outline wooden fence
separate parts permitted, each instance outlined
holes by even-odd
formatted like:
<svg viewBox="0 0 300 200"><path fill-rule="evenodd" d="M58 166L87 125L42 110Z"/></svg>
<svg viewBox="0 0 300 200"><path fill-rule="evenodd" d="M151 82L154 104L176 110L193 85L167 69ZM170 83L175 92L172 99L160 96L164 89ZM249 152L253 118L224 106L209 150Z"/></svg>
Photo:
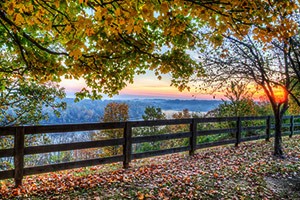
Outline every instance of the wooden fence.
<svg viewBox="0 0 300 200"><path fill-rule="evenodd" d="M10 170L0 171L0 180L5 179L14 178L16 186L22 185L23 176L62 170L83 167L116 162L123 162L123 167L128 169L131 160L161 155L187 151L192 156L197 149L228 144L233 144L237 145L241 142L261 139L265 138L267 140L271 137L274 126L272 122L273 117L266 116L260 117L238 117L216 118L204 118L182 119L147 121L136 121L105 123L77 124L57 125L22 126L14 127L0 127L0 137L10 135L14 136L14 147L9 149L0 149L0 158L7 157L14 157L14 169ZM31 167L24 167L24 156L26 155L85 149L112 146L123 145L123 154L109 157L85 160ZM25 135L61 133L98 130L107 130L109 129L122 129L124 133L122 138L114 139L81 142L60 144L56 144L25 147ZM189 145L174 148L138 153L132 153L132 146L137 143L161 141L175 139L181 139L186 137L189 141ZM145 127L175 125L180 125L184 124L189 126L189 132L132 137L132 129L136 127ZM283 126L284 131L282 135L287 135L300 134L300 116L285 116ZM219 134L230 133L235 135L234 139L229 139L220 141L205 143L197 143L197 137ZM225 122L234 122L235 128L206 130L200 129L198 124L213 123L222 123ZM242 131L252 131L255 130L261 130L264 134L248 137L242 137ZM263 126L242 126L246 122L253 125L255 120L264 121Z"/></svg>

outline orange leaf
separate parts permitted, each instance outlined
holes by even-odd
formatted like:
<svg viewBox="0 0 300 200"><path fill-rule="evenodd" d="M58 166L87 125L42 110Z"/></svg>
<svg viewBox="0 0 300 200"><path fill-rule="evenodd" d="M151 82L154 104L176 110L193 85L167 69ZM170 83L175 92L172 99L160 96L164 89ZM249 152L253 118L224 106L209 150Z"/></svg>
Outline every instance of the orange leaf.
<svg viewBox="0 0 300 200"><path fill-rule="evenodd" d="M216 173L214 173L214 177L217 178L220 176Z"/></svg>

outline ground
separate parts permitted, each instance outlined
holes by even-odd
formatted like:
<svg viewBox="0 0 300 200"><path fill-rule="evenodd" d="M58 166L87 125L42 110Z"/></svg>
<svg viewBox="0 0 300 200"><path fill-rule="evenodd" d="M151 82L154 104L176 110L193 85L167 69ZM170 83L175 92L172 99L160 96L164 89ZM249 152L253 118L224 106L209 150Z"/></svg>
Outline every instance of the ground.
<svg viewBox="0 0 300 200"><path fill-rule="evenodd" d="M68 170L55 173L44 174L26 177L22 188L13 189L12 181L2 181L0 184L0 197L3 199L19 199L25 197L28 199L59 199L300 199L300 136L295 136L292 138L285 137L283 142L286 155L286 159L278 159L272 155L273 149L273 142L258 141L243 143L238 147L231 145L213 148L198 150L194 156L188 156L187 153L175 154L132 161L131 168L126 170L122 169L121 163L72 170Z"/></svg>
<svg viewBox="0 0 300 200"><path fill-rule="evenodd" d="M272 190L276 193L276 192L280 194L281 197L286 199L299 198L300 200L300 173L298 172L295 172L288 174L288 176L284 177L280 176L282 175L278 175L266 176L265 179L266 183L268 188Z"/></svg>

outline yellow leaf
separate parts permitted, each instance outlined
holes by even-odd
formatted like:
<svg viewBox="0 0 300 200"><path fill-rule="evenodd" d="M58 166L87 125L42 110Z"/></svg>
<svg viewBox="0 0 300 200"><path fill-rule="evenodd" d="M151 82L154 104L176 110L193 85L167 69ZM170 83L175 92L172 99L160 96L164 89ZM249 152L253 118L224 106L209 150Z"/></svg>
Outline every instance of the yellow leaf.
<svg viewBox="0 0 300 200"><path fill-rule="evenodd" d="M15 20L16 24L20 25L20 24L24 23L24 19L22 15L19 13L18 12L15 16Z"/></svg>
<svg viewBox="0 0 300 200"><path fill-rule="evenodd" d="M106 26L110 26L111 25L113 21L113 17L111 15L107 15L109 16L106 16L105 23Z"/></svg>
<svg viewBox="0 0 300 200"><path fill-rule="evenodd" d="M145 5L143 6L141 12L142 10L142 15L144 19L144 20L149 21L151 21L153 19L154 9L153 11L154 7L152 6Z"/></svg>
<svg viewBox="0 0 300 200"><path fill-rule="evenodd" d="M142 29L142 27L137 25L135 26L134 27L134 32L137 32L135 33L140 34Z"/></svg>
<svg viewBox="0 0 300 200"><path fill-rule="evenodd" d="M78 59L82 54L81 50L80 49L76 49L72 51L71 51L69 55L72 57L74 57L75 60L79 60Z"/></svg>
<svg viewBox="0 0 300 200"><path fill-rule="evenodd" d="M15 7L15 2L13 2L8 5L7 14L12 15L13 15Z"/></svg>
<svg viewBox="0 0 300 200"><path fill-rule="evenodd" d="M122 16L121 15L121 9L119 8L118 7L115 11L115 13L116 17Z"/></svg>
<svg viewBox="0 0 300 200"><path fill-rule="evenodd" d="M120 18L119 20L119 24L122 25L126 24L125 23L125 22L124 18Z"/></svg>
<svg viewBox="0 0 300 200"><path fill-rule="evenodd" d="M100 21L101 20L103 19L101 18L107 14L107 8L105 8L97 7L96 10L95 15L95 19Z"/></svg>
<svg viewBox="0 0 300 200"><path fill-rule="evenodd" d="M125 29L127 34L131 34L133 30L133 26L126 26L126 28Z"/></svg>
<svg viewBox="0 0 300 200"><path fill-rule="evenodd" d="M54 3L57 9L58 7L59 9L60 1L59 0L56 0Z"/></svg>
<svg viewBox="0 0 300 200"><path fill-rule="evenodd" d="M161 5L161 12L165 14L167 14L169 10L169 6L167 2L163 2Z"/></svg>
<svg viewBox="0 0 300 200"><path fill-rule="evenodd" d="M91 35L95 34L94 29L90 28L87 28L85 32L87 35L88 36L93 36Z"/></svg>
<svg viewBox="0 0 300 200"><path fill-rule="evenodd" d="M145 199L145 198L144 194L140 193L138 193L138 199L141 200Z"/></svg>
<svg viewBox="0 0 300 200"><path fill-rule="evenodd" d="M71 25L67 25L65 29L66 32L70 32L72 29Z"/></svg>

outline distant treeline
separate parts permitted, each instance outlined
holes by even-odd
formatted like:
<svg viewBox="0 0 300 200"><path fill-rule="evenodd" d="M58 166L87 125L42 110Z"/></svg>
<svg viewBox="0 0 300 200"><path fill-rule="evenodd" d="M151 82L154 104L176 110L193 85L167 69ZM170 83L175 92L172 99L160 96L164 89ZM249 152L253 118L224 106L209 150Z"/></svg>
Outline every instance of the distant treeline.
<svg viewBox="0 0 300 200"><path fill-rule="evenodd" d="M63 100L68 104L66 110L62 110L60 118L53 114L49 114L49 119L41 122L41 124L50 124L73 123L99 122L104 113L104 108L108 103L113 102L125 103L129 105L129 114L130 120L137 120L142 119L146 106L153 106L161 108L163 110L167 110L182 111L183 109L187 109L193 112L207 112L216 108L222 101L216 100L176 100L154 99L144 99L122 100L95 100L95 101L87 99L75 103L73 98L67 98Z"/></svg>

